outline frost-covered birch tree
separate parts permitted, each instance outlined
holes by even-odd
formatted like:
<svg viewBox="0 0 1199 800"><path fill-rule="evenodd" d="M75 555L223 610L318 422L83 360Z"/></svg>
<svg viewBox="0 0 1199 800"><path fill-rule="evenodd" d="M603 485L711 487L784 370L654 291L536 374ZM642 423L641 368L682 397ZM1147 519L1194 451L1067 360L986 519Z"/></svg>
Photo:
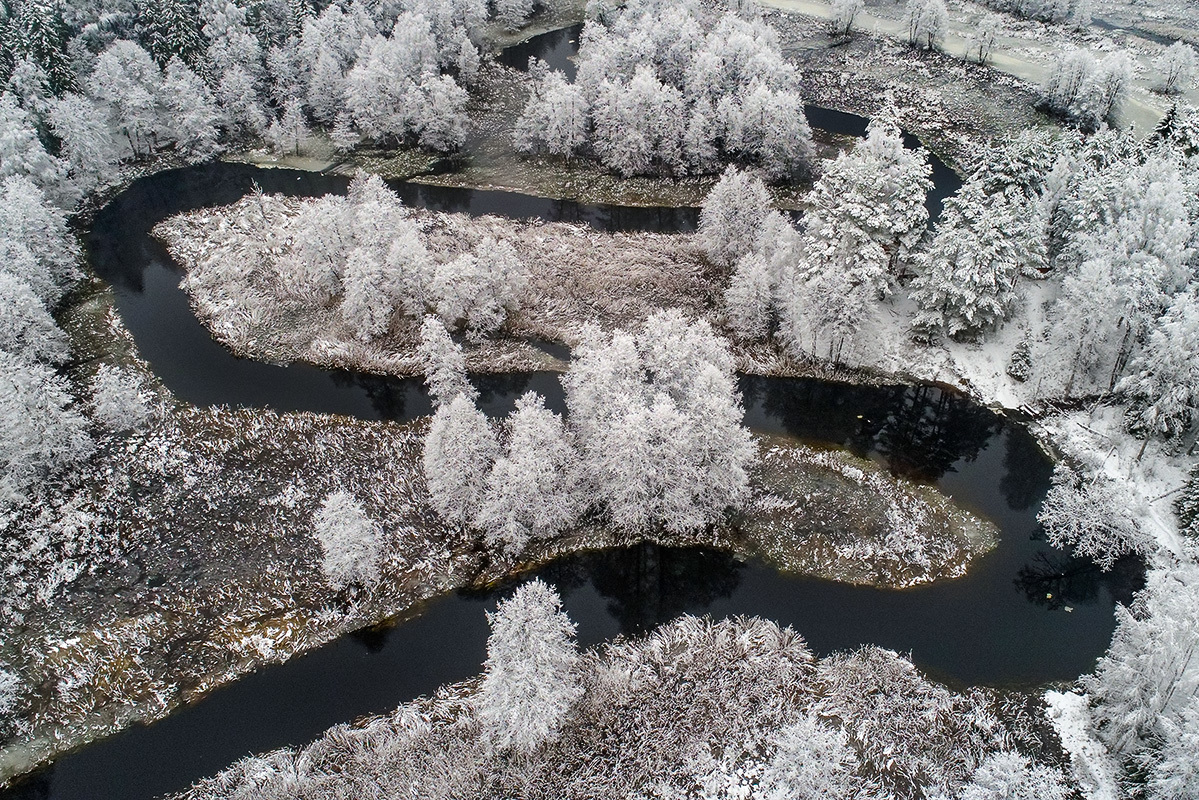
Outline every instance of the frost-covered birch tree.
<svg viewBox="0 0 1199 800"><path fill-rule="evenodd" d="M1153 67L1160 77L1159 90L1167 94L1177 93L1193 79L1199 66L1199 60L1193 47L1182 41L1175 41L1153 60Z"/></svg>

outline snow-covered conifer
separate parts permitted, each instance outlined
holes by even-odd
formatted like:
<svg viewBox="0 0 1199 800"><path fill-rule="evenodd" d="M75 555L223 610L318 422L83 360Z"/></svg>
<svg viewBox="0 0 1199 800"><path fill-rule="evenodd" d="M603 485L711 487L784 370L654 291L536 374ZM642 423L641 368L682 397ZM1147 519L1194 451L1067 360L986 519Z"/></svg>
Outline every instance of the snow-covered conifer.
<svg viewBox="0 0 1199 800"><path fill-rule="evenodd" d="M1153 61L1153 67L1160 77L1159 87L1162 92L1167 94L1179 92L1192 80L1199 68L1199 60L1193 47L1182 41L1175 41Z"/></svg>
<svg viewBox="0 0 1199 800"><path fill-rule="evenodd" d="M13 60L28 59L39 66L48 77L51 91L56 95L77 89L77 81L67 49L70 30L64 19L64 3L60 0L24 0L15 6L15 13L5 31L6 49L10 47Z"/></svg>
<svg viewBox="0 0 1199 800"><path fill-rule="evenodd" d="M1199 750L1199 697L1193 697L1175 718L1164 719L1161 745L1157 751L1143 760L1150 764L1146 783L1148 800L1186 800L1199 796L1199 760L1194 756Z"/></svg>
<svg viewBox="0 0 1199 800"><path fill-rule="evenodd" d="M526 24L535 7L535 0L495 0L495 18L509 31L517 30Z"/></svg>
<svg viewBox="0 0 1199 800"><path fill-rule="evenodd" d="M141 428L153 417L153 410L150 404L150 395L144 387L140 378L131 371L108 365L101 365L91 382L93 416L98 423L111 430L119 432Z"/></svg>
<svg viewBox="0 0 1199 800"><path fill-rule="evenodd" d="M139 4L139 19L144 29L144 40L150 53L161 67L165 68L172 59L178 58L189 65L195 65L205 50L203 39L201 35L198 4L192 0L142 0Z"/></svg>
<svg viewBox="0 0 1199 800"><path fill-rule="evenodd" d="M484 676L475 700L475 707L491 746L498 751L510 750L526 755L556 738L572 707L584 692L576 670L579 656L574 639L576 627L563 612L558 594L538 578L517 589L511 598L500 603L495 612L488 615L492 630L488 643Z"/></svg>
<svg viewBox="0 0 1199 800"><path fill-rule="evenodd" d="M1028 229L1027 206L1013 202L1004 194L986 196L978 183L970 181L949 200L930 247L915 258L920 273L913 283L912 297L920 307L913 324L918 328L942 330L952 337L970 336L1000 324L1007 318L1017 297L1016 282L1022 272L1036 271L1044 266L1040 236Z"/></svg>
<svg viewBox="0 0 1199 800"><path fill-rule="evenodd" d="M852 796L853 776L858 760L843 731L822 723L813 716L805 715L796 722L782 729L775 738L775 751L761 776L760 785L762 800L840 800Z"/></svg>
<svg viewBox="0 0 1199 800"><path fill-rule="evenodd" d="M488 478L486 493L473 523L484 531L489 544L514 556L519 555L530 541L549 538L573 524L578 517L582 502L577 483L576 456L562 418L544 406L544 398L529 391L517 401L515 410L507 422L507 439L502 457L498 458Z"/></svg>
<svg viewBox="0 0 1199 800"><path fill-rule="evenodd" d="M322 571L328 583L339 590L355 584L369 587L378 580L383 552L382 530L378 524L371 520L354 496L344 491L335 491L325 497L319 510L313 517L314 534L321 548L323 556L321 564Z"/></svg>
<svg viewBox="0 0 1199 800"><path fill-rule="evenodd" d="M454 65L456 69L458 78L461 83L467 86L473 85L478 76L481 60L478 49L466 34L461 34Z"/></svg>
<svg viewBox="0 0 1199 800"><path fill-rule="evenodd" d="M479 508L486 493L487 476L499 451L499 445L487 419L469 396L460 393L437 408L424 442L423 457L424 474L433 507L444 520L457 524L468 523Z"/></svg>

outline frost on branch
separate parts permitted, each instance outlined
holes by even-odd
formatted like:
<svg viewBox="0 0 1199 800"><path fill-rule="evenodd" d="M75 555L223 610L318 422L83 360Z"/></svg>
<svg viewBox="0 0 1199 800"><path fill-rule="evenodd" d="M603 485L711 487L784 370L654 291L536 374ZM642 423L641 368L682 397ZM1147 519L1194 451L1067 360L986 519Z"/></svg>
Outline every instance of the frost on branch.
<svg viewBox="0 0 1199 800"><path fill-rule="evenodd" d="M970 783L961 791L960 800L1065 800L1067 793L1060 771L1039 764L1031 763L1028 758L1012 751L1002 751L990 755L975 772Z"/></svg>
<svg viewBox="0 0 1199 800"><path fill-rule="evenodd" d="M796 722L779 731L775 741L776 749L761 777L762 800L837 800L850 797L854 787L854 773L858 766L857 756L848 743L848 738L844 732L809 715L805 715Z"/></svg>
<svg viewBox="0 0 1199 800"><path fill-rule="evenodd" d="M1140 528L1133 516L1139 503L1131 488L1099 473L1090 476L1081 474L1065 464L1058 464L1053 473L1053 484L1043 503L1037 520L1044 526L1050 543L1059 548L1073 547L1076 552L1094 559L1104 569L1110 568L1120 556L1129 553L1146 553L1152 541Z"/></svg>
<svg viewBox="0 0 1199 800"><path fill-rule="evenodd" d="M477 392L467 378L465 360L461 347L454 342L443 324L434 315L426 315L420 331L420 341L417 353L431 398L436 406L440 408L459 396L463 396L472 401L477 398Z"/></svg>
<svg viewBox="0 0 1199 800"><path fill-rule="evenodd" d="M337 491L326 496L313 520L314 533L322 549L323 557L321 564L323 573L330 584L339 589L352 585L370 586L378 580L383 547L381 527L368 517L361 504L349 492Z"/></svg>
<svg viewBox="0 0 1199 800"><path fill-rule="evenodd" d="M493 613L488 615L492 627L484 676L475 703L476 710L492 747L498 750L513 750L521 754L531 754L543 744L555 740L572 707L584 693L577 672L579 656L574 639L576 627L561 609L561 601L556 591L537 578L522 586Z"/></svg>

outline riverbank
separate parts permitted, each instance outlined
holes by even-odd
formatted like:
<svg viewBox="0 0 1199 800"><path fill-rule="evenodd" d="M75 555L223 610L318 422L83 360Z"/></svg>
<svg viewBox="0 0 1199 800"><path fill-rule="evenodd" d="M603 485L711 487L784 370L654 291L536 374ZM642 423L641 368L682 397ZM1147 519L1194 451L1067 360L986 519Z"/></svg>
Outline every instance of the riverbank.
<svg viewBox="0 0 1199 800"><path fill-rule="evenodd" d="M894 652L874 647L817 659L797 632L760 619L707 620L684 616L636 640L611 643L584 653L577 669L582 695L571 710L557 739L520 758L492 750L475 708L481 682L473 680L450 686L390 713L335 727L310 745L250 757L179 795L179 800L216 800L277 792L308 798L333 797L336 790L358 796L404 796L417 784L422 798L465 800L492 798L686 797L696 786L733 797L767 779L779 734L799 725L798 757L785 767L841 798L868 791L890 797L915 797L959 791L989 755L1014 751L1045 765L1058 782L1064 762L1034 696L977 691L955 693L923 678L910 662Z"/></svg>

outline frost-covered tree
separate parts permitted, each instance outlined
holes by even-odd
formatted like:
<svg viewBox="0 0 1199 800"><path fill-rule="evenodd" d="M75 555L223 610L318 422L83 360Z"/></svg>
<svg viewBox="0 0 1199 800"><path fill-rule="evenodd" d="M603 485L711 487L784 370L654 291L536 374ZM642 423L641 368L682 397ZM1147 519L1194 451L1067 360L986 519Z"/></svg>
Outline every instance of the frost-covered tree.
<svg viewBox="0 0 1199 800"><path fill-rule="evenodd" d="M224 72L214 91L221 115L221 124L231 139L242 139L249 136L259 136L265 133L268 125L268 117L263 108L256 81L253 76L237 63Z"/></svg>
<svg viewBox="0 0 1199 800"><path fill-rule="evenodd" d="M49 125L61 144L61 156L66 162L72 181L80 191L87 192L114 182L117 173L116 166L121 157L122 149L114 138L110 127L106 110L86 97L76 94L69 94L51 103L48 116Z"/></svg>
<svg viewBox="0 0 1199 800"><path fill-rule="evenodd" d="M25 281L38 297L51 309L80 276L77 265L79 256L77 246L67 227L65 212L49 203L41 189L25 176L11 176L0 182L0 261L4 270Z"/></svg>
<svg viewBox="0 0 1199 800"><path fill-rule="evenodd" d="M856 16L864 7L864 0L833 0L831 17L829 23L830 34L835 37L846 38L850 36Z"/></svg>
<svg viewBox="0 0 1199 800"><path fill-rule="evenodd" d="M383 551L382 531L379 525L370 519L363 507L351 493L336 490L325 497L320 508L313 518L314 535L322 550L321 569L328 583L339 590L352 585L370 586L378 581Z"/></svg>
<svg viewBox="0 0 1199 800"><path fill-rule="evenodd" d="M163 109L166 115L164 129L175 142L177 150L193 161L203 160L213 155L220 149L218 145L220 115L210 92L201 79L178 58L174 58L167 65L161 91Z"/></svg>
<svg viewBox="0 0 1199 800"><path fill-rule="evenodd" d="M154 412L150 404L151 396L137 375L128 370L108 365L101 365L92 379L90 387L92 396L91 400L92 414L95 420L107 429L118 432L138 429L144 426L152 419Z"/></svg>
<svg viewBox="0 0 1199 800"><path fill-rule="evenodd" d="M730 327L742 338L750 340L763 338L769 331L774 293L774 282L770 263L759 252L752 252L739 259L735 266L730 282L724 296L726 316Z"/></svg>
<svg viewBox="0 0 1199 800"><path fill-rule="evenodd" d="M1157 321L1140 353L1131 362L1128 375L1115 387L1131 401L1136 426L1155 433L1171 435L1187 430L1199 419L1199 303L1193 291L1184 291L1175 297L1167 312Z"/></svg>
<svg viewBox="0 0 1199 800"><path fill-rule="evenodd" d="M562 418L545 407L543 397L529 391L517 401L515 410L506 423L507 437L503 453L497 460L488 478L486 492L473 524L485 532L488 544L513 556L519 555L531 540L547 539L572 525L578 518L582 504L577 478L576 454Z"/></svg>
<svg viewBox="0 0 1199 800"><path fill-rule="evenodd" d="M813 716L805 715L796 722L782 729L775 738L775 751L762 774L759 785L762 800L841 800L853 796L853 776L858 760L843 731L822 723Z"/></svg>
<svg viewBox="0 0 1199 800"><path fill-rule="evenodd" d="M508 313L520 306L528 280L527 268L510 243L486 237L476 244L473 252L465 253L435 266L428 290L428 295L440 318L449 325L463 324L469 337L477 340L501 327Z"/></svg>
<svg viewBox="0 0 1199 800"><path fill-rule="evenodd" d="M0 96L0 178L16 175L26 176L44 190L48 196L61 207L70 207L77 195L67 179L67 164L47 152L38 137L33 117L18 104L16 97L6 92Z"/></svg>
<svg viewBox="0 0 1199 800"><path fill-rule="evenodd" d="M1097 733L1113 753L1129 757L1146 751L1163 738L1169 738L1167 725L1181 725L1199 693L1199 566L1184 564L1165 569L1152 569L1147 576L1147 584L1130 607L1117 606L1117 628L1108 652L1100 658L1094 673L1081 679L1092 704L1092 718Z"/></svg>
<svg viewBox="0 0 1199 800"><path fill-rule="evenodd" d="M908 42L910 46L927 50L933 50L941 38L948 24L948 14L944 0L909 0L906 7L906 22L908 30Z"/></svg>
<svg viewBox="0 0 1199 800"><path fill-rule="evenodd" d="M590 107L582 87L567 82L561 72L550 71L535 85L532 97L515 125L514 142L519 151L533 153L542 153L569 158L579 151L586 142L590 113Z"/></svg>
<svg viewBox="0 0 1199 800"><path fill-rule="evenodd" d="M499 453L498 441L486 417L466 394L458 394L437 408L424 442L423 457L424 474L433 507L444 520L455 524L467 524L479 508L486 493L488 472Z"/></svg>
<svg viewBox="0 0 1199 800"><path fill-rule="evenodd" d="M1199 60L1193 47L1182 41L1175 41L1153 60L1153 67L1160 77L1158 87L1161 92L1168 94L1180 92L1194 77L1199 67Z"/></svg>
<svg viewBox="0 0 1199 800"><path fill-rule="evenodd" d="M1039 764L1031 763L1027 757L1012 751L1001 751L990 754L975 771L970 782L962 790L959 796L960 800L1066 800L1067 790L1059 771Z"/></svg>
<svg viewBox="0 0 1199 800"><path fill-rule="evenodd" d="M389 265L364 248L356 247L350 253L344 269L343 282L344 293L341 308L343 318L355 331L356 336L365 342L386 333L395 311L396 296L400 288L399 277L390 269Z"/></svg>
<svg viewBox="0 0 1199 800"><path fill-rule="evenodd" d="M761 179L753 173L729 166L704 200L699 220L699 241L710 259L717 264L730 265L750 253L762 250L765 244L762 238L770 216L777 213L770 195Z"/></svg>
<svg viewBox="0 0 1199 800"><path fill-rule="evenodd" d="M987 196L979 182L971 181L966 184L948 201L928 249L914 258L920 274L913 283L912 296L919 308L913 324L917 329L942 330L951 337L971 336L1002 323L1009 315L1017 297L1016 283L1021 273L1040 271L1045 264L1038 232L1030 229L1026 203L1014 202L1004 192Z"/></svg>
<svg viewBox="0 0 1199 800"><path fill-rule="evenodd" d="M428 20L419 15L405 13L397 20L390 36L373 36L362 43L362 51L346 78L347 107L354 119L355 125L370 139L404 138L418 126L421 110L420 83L425 76L435 74L437 70L437 46Z"/></svg>
<svg viewBox="0 0 1199 800"><path fill-rule="evenodd" d="M271 122L266 133L266 137L276 151L283 153L299 153L301 149L308 141L310 137L310 133L307 122L304 117L302 101L297 98L289 100L284 106L282 115Z"/></svg>
<svg viewBox="0 0 1199 800"><path fill-rule="evenodd" d="M66 335L57 325L41 301L25 281L0 269L0 349L23 357L30 360L58 363L65 360L68 350Z"/></svg>
<svg viewBox="0 0 1199 800"><path fill-rule="evenodd" d="M320 122L330 124L344 105L346 81L339 59L327 48L322 48L312 68L308 81L306 101L315 118Z"/></svg>
<svg viewBox="0 0 1199 800"><path fill-rule="evenodd" d="M748 471L757 453L747 430L741 426L742 411L727 345L715 336L707 322L689 322L678 309L652 314L638 336L623 332L607 336L594 328L586 329L565 382L570 419L582 457L586 490L617 525L636 530L658 525L675 532L703 527L716 519L729 507L738 508L748 494Z"/></svg>
<svg viewBox="0 0 1199 800"><path fill-rule="evenodd" d="M1193 697L1176 718L1163 720L1161 743L1158 751L1146 760L1149 766L1146 787L1148 800L1186 800L1199 796L1199 760L1195 756L1199 749L1199 698Z"/></svg>
<svg viewBox="0 0 1199 800"><path fill-rule="evenodd" d="M535 9L536 4L534 0L495 0L495 17L508 31L514 31L524 26Z"/></svg>
<svg viewBox="0 0 1199 800"><path fill-rule="evenodd" d="M488 643L484 676L475 700L475 708L490 745L497 751L511 750L518 754L527 755L557 738L567 716L584 691L577 673L579 656L574 639L576 627L563 612L558 594L538 578L519 587L511 598L501 602L494 613L487 614L492 630Z"/></svg>
<svg viewBox="0 0 1199 800"><path fill-rule="evenodd" d="M451 152L459 150L465 142L469 121L465 111L469 96L449 75L425 76L420 86L418 113L416 128L418 141L421 147L439 152Z"/></svg>
<svg viewBox="0 0 1199 800"><path fill-rule="evenodd" d="M166 121L158 97L163 78L161 71L147 52L134 42L119 39L98 57L86 84L88 95L107 106L112 126L128 141L131 154L135 157L144 157L152 151L156 136Z"/></svg>
<svg viewBox="0 0 1199 800"><path fill-rule="evenodd" d="M422 324L417 355L422 367L428 389L435 405L442 407L458 396L464 396L473 401L478 395L467 378L465 360L460 346L453 342L444 325L434 315L427 315Z"/></svg>
<svg viewBox="0 0 1199 800"><path fill-rule="evenodd" d="M967 50L967 56L973 55L979 64L986 64L989 60L996 47L1001 31L1001 21L994 14L988 14L979 20L974 30L969 34Z"/></svg>
<svg viewBox="0 0 1199 800"><path fill-rule="evenodd" d="M1151 538L1139 526L1133 516L1138 505L1136 498L1127 487L1101 474L1083 475L1063 463L1055 467L1051 485L1038 516L1038 521L1043 525L1050 543L1059 548L1072 547L1076 553L1092 558L1104 569L1109 569L1120 556L1130 553L1145 553L1151 548Z"/></svg>
<svg viewBox="0 0 1199 800"><path fill-rule="evenodd" d="M66 383L50 368L0 350L0 500L9 500L21 496L26 488L41 478L58 473L87 458L94 449L86 430L86 419L76 411Z"/></svg>
<svg viewBox="0 0 1199 800"><path fill-rule="evenodd" d="M1087 49L1075 49L1059 57L1049 69L1042 87L1042 102L1048 111L1075 121L1084 129L1093 130L1103 122L1111 120L1123 101L1132 77L1134 66L1130 56L1122 51L1097 60Z"/></svg>
<svg viewBox="0 0 1199 800"><path fill-rule="evenodd" d="M0 667L0 732L10 733L14 717L20 704L23 686L20 678L10 670Z"/></svg>

